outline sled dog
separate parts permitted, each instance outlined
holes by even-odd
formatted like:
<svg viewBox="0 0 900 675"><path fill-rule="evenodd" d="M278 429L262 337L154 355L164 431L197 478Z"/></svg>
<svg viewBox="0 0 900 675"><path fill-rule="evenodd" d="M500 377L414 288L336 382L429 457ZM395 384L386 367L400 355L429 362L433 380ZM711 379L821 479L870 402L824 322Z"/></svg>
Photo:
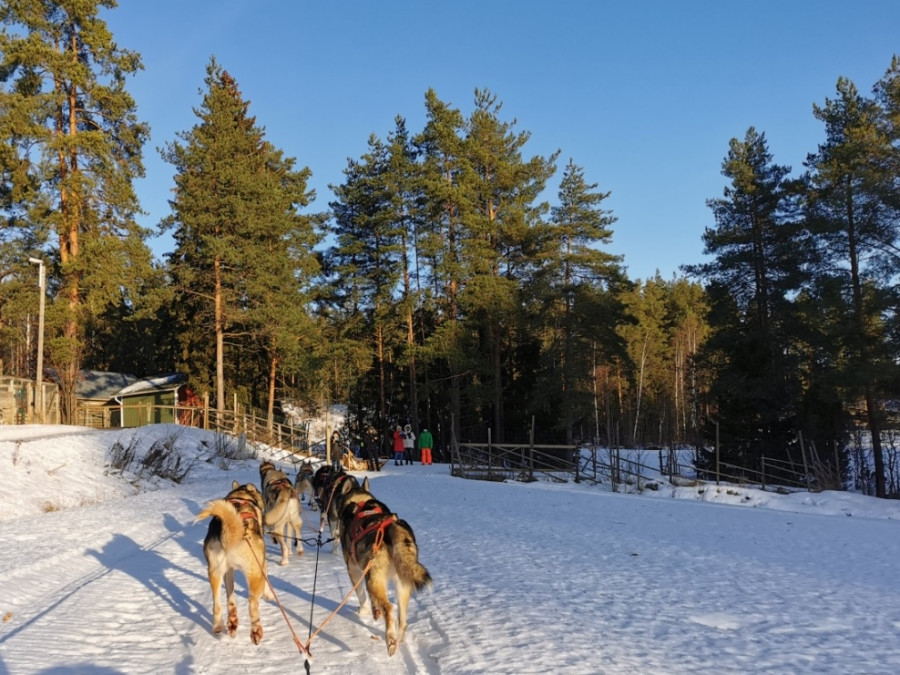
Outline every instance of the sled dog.
<svg viewBox="0 0 900 675"><path fill-rule="evenodd" d="M223 629L221 598L221 585L224 577L228 610L227 630L230 636L234 636L238 626L238 619L234 591L234 570L242 571L247 581L251 627L251 641L258 645L264 635L259 612L259 597L270 600L274 597L268 585L263 530L263 496L253 484L241 485L234 480L231 490L225 498L212 501L198 514L196 521L212 517L204 542L203 549L208 567L208 575L213 597L213 633L220 633Z"/></svg>
<svg viewBox="0 0 900 675"><path fill-rule="evenodd" d="M345 493L340 517L341 547L351 582L355 585L361 613L366 609L367 597L371 601L373 617L377 621L383 614L385 623L385 639L389 656L393 655L404 638L407 624L407 607L412 592L431 585L432 580L428 571L418 560L418 550L412 527L369 493L367 479L365 488L356 488ZM397 617L388 596L388 583L392 579L397 603ZM360 581L365 569L372 563L365 575L365 589Z"/></svg>
<svg viewBox="0 0 900 675"><path fill-rule="evenodd" d="M337 544L340 540L340 518L343 496L352 489L360 487L357 479L342 469L337 469L326 465L317 470L313 477L313 485L318 503L323 517L327 518L333 540L332 547L332 552L337 554Z"/></svg>
<svg viewBox="0 0 900 675"><path fill-rule="evenodd" d="M305 494L307 507L312 511L318 510L318 505L312 480L314 475L311 463L307 462L303 462L298 470L295 485L295 490L302 506L303 500Z"/></svg>
<svg viewBox="0 0 900 675"><path fill-rule="evenodd" d="M302 556L303 550L300 542L302 522L300 501L293 485L285 473L279 470L270 462L264 461L260 466L261 483L265 507L264 522L275 543L280 545L282 555L279 565L287 565L293 541L297 548L297 557Z"/></svg>

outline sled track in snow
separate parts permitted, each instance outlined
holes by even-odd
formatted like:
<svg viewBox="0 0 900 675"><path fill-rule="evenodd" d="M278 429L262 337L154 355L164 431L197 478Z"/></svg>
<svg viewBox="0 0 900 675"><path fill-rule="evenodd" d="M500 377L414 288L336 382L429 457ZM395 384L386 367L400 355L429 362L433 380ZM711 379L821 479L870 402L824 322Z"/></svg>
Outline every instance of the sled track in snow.
<svg viewBox="0 0 900 675"><path fill-rule="evenodd" d="M66 569L71 561L80 561L82 567L90 567L89 571L81 572L68 580L45 591L39 591L39 595L30 598L20 607L13 606L11 619L8 623L0 624L0 646L70 598L80 590L116 571L98 558L91 562L80 550L64 554L50 561L42 561L22 571L20 575L23 579L23 583L33 587L40 583L36 578L48 581L59 574L59 570ZM172 532L159 538L147 545L139 547L144 551L152 551L173 538L179 533ZM44 567L54 569L53 575L48 576L43 571Z"/></svg>

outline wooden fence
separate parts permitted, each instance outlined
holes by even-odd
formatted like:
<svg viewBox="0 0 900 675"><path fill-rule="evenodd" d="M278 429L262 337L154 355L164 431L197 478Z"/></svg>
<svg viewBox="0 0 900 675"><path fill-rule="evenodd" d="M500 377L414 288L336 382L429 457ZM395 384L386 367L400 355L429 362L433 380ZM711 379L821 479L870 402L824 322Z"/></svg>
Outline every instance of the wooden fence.
<svg viewBox="0 0 900 675"><path fill-rule="evenodd" d="M58 424L60 419L58 387L54 382L43 382L38 397L36 392L34 380L11 376L0 376L0 424Z"/></svg>
<svg viewBox="0 0 900 675"><path fill-rule="evenodd" d="M818 489L816 483L806 474L785 464L763 459L763 471L753 471L720 462L718 471L701 471L674 450L634 450L598 448L589 446L492 443L454 443L451 448L451 472L458 477L498 481L509 480L529 481L544 479L559 482L579 482L608 483L615 489L658 489L662 481L677 486L684 486L724 482L740 485L747 485L783 492ZM652 463L644 461L655 457L656 461Z"/></svg>
<svg viewBox="0 0 900 675"><path fill-rule="evenodd" d="M95 428L125 428L121 420L139 420L141 424L129 424L130 427L159 423L171 423L198 428L245 438L249 441L268 445L277 453L279 461L289 461L295 464L311 456L326 458L328 450L326 439L312 439L308 425L295 425L288 421L272 421L248 411L234 410L220 412L215 409L190 406L154 405L129 405L81 406L76 409L75 424Z"/></svg>
<svg viewBox="0 0 900 675"><path fill-rule="evenodd" d="M671 450L638 450L608 449L585 446L524 443L459 443L451 440L451 473L458 477L500 481L507 480L533 481L539 480L609 483L614 488L655 489L662 480L677 486L721 481L783 491L823 489L815 470L801 471L786 463L764 458L759 471L720 462L715 470L700 470ZM312 439L308 425L295 425L288 421L272 421L251 412L236 409L222 412L206 407L137 404L122 406L83 406L76 409L76 424L96 428L122 428L122 420L138 420L145 424L168 422L224 433L271 446L280 461L297 464L310 457L330 459L327 439ZM655 456L658 460L650 465L643 460L648 456Z"/></svg>

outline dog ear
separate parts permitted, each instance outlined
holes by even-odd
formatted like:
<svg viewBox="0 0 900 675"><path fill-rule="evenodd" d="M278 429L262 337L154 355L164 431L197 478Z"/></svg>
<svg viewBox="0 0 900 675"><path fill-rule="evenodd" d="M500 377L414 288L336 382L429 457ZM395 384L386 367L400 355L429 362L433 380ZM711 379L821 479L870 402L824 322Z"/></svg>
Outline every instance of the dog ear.
<svg viewBox="0 0 900 675"><path fill-rule="evenodd" d="M240 484L237 480L233 480L232 486L232 490L237 489L239 486L240 488Z"/></svg>
<svg viewBox="0 0 900 675"><path fill-rule="evenodd" d="M363 482L362 487L366 492L370 492L370 487L369 478L370 477L366 476Z"/></svg>

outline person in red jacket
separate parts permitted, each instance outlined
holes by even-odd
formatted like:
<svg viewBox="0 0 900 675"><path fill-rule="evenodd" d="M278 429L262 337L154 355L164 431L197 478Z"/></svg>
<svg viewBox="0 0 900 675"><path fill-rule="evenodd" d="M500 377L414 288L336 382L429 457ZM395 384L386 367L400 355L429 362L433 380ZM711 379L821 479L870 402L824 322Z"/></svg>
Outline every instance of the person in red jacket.
<svg viewBox="0 0 900 675"><path fill-rule="evenodd" d="M395 465L399 465L402 464L404 457L404 435L401 427L398 423L393 434L393 448Z"/></svg>

